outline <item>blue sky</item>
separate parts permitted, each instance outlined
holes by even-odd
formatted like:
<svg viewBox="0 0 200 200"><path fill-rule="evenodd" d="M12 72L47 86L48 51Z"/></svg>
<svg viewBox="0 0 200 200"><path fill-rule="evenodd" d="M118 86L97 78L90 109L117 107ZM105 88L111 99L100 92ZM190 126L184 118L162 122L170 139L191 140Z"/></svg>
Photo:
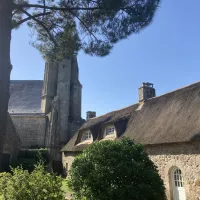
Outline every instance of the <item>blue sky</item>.
<svg viewBox="0 0 200 200"><path fill-rule="evenodd" d="M122 41L116 45L109 56L103 58L93 57L86 55L81 51L78 57L80 72L80 80L83 86L82 95L82 116L85 117L85 113L89 110L96 111L98 115L128 106L138 101L138 88L142 82L151 82L155 84L157 96L185 86L191 84L200 80L200 14L199 10L200 4L200 0L194 0L190 2L181 0L163 0L151 25L146 28L136 35L133 35L127 39ZM11 74L11 79L26 80L42 80L44 71L44 61L38 51L29 45L30 37L30 32L26 26L22 26L21 28L13 32L11 50L11 58L13 66L13 70Z"/></svg>

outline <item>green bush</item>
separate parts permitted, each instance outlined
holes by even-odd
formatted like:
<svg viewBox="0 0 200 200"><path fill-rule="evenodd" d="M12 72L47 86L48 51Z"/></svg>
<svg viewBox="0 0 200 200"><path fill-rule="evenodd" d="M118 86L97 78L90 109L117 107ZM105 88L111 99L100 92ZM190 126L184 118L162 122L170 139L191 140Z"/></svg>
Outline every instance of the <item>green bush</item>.
<svg viewBox="0 0 200 200"><path fill-rule="evenodd" d="M42 149L29 149L21 150L18 157L21 158L26 158L30 159L28 158L33 158L37 159L38 157L38 155L42 157L44 161L45 160L48 161L49 159L49 154L48 149L44 149L40 148Z"/></svg>
<svg viewBox="0 0 200 200"><path fill-rule="evenodd" d="M29 170L27 171L32 172L34 170L34 166L40 161L42 160L46 166L49 162L49 153L47 149L30 149L28 150L21 150L18 156L18 160L14 163L12 163L11 167L15 168L17 167L21 167L25 170Z"/></svg>
<svg viewBox="0 0 200 200"><path fill-rule="evenodd" d="M23 169L19 167L15 168L12 168L12 173L0 173L0 196L2 195L4 200L46 200L44 199L51 200L63 200L64 198L64 194L62 190L61 191L62 182L62 178L54 174L46 173L44 169L44 165L38 164L32 172L30 174L27 170L23 170Z"/></svg>
<svg viewBox="0 0 200 200"><path fill-rule="evenodd" d="M68 183L71 190L73 191L75 199L98 200L165 200L165 189L162 180L159 175L156 167L149 158L142 145L136 144L130 139L125 138L120 141L104 141L92 144L80 155L74 160L70 173L70 178Z"/></svg>

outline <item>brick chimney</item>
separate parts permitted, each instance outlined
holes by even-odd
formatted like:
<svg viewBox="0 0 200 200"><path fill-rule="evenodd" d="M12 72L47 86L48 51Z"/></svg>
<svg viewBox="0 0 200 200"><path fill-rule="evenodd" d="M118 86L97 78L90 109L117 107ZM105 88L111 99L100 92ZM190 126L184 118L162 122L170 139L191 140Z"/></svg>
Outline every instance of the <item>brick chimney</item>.
<svg viewBox="0 0 200 200"><path fill-rule="evenodd" d="M155 88L154 88L152 83L147 82L143 82L141 87L139 89L139 102L142 102L146 101L146 100L156 96Z"/></svg>
<svg viewBox="0 0 200 200"><path fill-rule="evenodd" d="M86 120L88 120L92 118L96 117L96 112L92 111L88 111L87 113L86 111Z"/></svg>

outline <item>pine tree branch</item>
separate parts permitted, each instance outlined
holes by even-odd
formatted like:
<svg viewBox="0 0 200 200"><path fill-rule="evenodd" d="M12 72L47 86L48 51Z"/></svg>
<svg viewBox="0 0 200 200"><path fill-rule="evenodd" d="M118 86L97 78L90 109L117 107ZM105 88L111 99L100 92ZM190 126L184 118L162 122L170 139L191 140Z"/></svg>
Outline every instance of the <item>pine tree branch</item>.
<svg viewBox="0 0 200 200"><path fill-rule="evenodd" d="M17 5L16 3L15 7L20 9L21 7L21 9L26 8L38 8L51 10L64 11L82 10L95 10L104 9L104 10L108 9L109 10L114 8L96 7L64 7L50 6L46 6L38 4L23 4Z"/></svg>
<svg viewBox="0 0 200 200"><path fill-rule="evenodd" d="M22 9L20 10L29 17L31 18L29 19L31 19L38 23L47 33L54 44L56 47L57 45L57 44L54 38L48 29L44 24L45 23L41 23L43 22L39 20L35 17L26 11Z"/></svg>
<svg viewBox="0 0 200 200"><path fill-rule="evenodd" d="M70 12L71 14L75 16L86 29L98 42L98 39L94 34L84 22L84 21L80 19L77 15L72 12Z"/></svg>
<svg viewBox="0 0 200 200"><path fill-rule="evenodd" d="M44 13L46 13L46 0L43 0L44 7L43 12Z"/></svg>
<svg viewBox="0 0 200 200"><path fill-rule="evenodd" d="M18 11L19 10L15 10L12 14L13 17Z"/></svg>
<svg viewBox="0 0 200 200"><path fill-rule="evenodd" d="M69 11L84 10L88 11L99 10L108 10L106 11L113 10L120 10L133 8L133 6L136 6L134 5L136 4L125 7L114 7L116 6L110 7L102 7L98 6L92 7L69 7L65 6L67 7L50 6L46 6L46 3L45 5L37 4L30 4L26 3L28 4L15 4L15 9L32 8L40 8L44 10L48 10L61 11Z"/></svg>
<svg viewBox="0 0 200 200"><path fill-rule="evenodd" d="M14 24L16 25L12 27L13 29L19 26L25 22L30 20L34 18L40 17L41 16L45 16L51 14L51 12L45 12L47 13L42 13L30 16L30 17L25 18L21 20L16 24Z"/></svg>

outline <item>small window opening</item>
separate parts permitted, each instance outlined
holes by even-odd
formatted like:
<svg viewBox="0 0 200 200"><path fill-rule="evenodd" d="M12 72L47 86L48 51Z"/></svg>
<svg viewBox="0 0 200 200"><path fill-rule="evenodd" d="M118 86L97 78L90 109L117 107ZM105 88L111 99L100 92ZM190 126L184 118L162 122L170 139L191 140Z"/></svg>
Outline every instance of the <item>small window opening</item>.
<svg viewBox="0 0 200 200"><path fill-rule="evenodd" d="M87 131L85 132L84 132L82 137L82 141L89 140L93 139L92 138L92 136L91 131Z"/></svg>
<svg viewBox="0 0 200 200"><path fill-rule="evenodd" d="M115 128L113 127L109 127L107 128L106 129L106 135L109 135L114 134Z"/></svg>

